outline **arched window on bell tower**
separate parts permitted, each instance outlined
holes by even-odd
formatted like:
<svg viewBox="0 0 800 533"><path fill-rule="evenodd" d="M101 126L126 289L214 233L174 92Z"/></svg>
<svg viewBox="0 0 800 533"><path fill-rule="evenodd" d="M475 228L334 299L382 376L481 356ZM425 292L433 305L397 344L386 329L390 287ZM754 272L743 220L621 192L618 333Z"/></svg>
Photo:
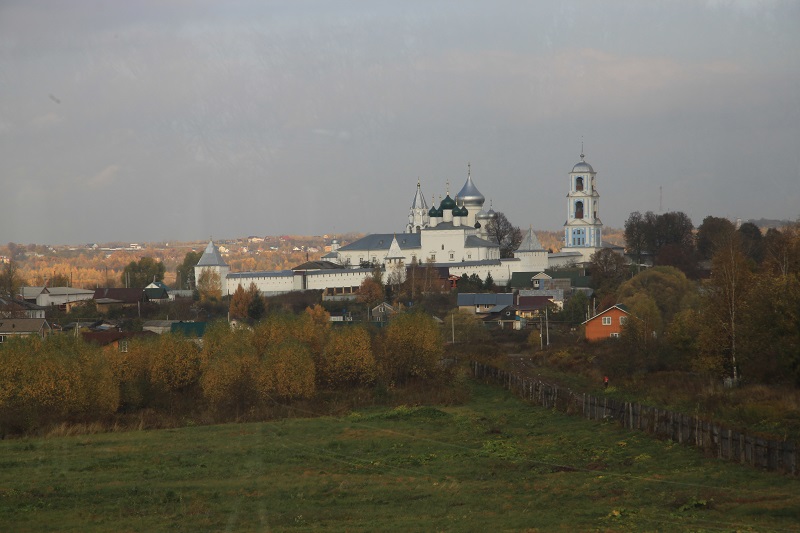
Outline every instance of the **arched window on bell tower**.
<svg viewBox="0 0 800 533"><path fill-rule="evenodd" d="M575 218L578 219L583 219L584 215L583 213L584 209L583 202L578 200L575 204Z"/></svg>
<svg viewBox="0 0 800 533"><path fill-rule="evenodd" d="M576 179L575 186L575 190L578 191L583 191L584 189L584 182L583 177L577 177Z"/></svg>

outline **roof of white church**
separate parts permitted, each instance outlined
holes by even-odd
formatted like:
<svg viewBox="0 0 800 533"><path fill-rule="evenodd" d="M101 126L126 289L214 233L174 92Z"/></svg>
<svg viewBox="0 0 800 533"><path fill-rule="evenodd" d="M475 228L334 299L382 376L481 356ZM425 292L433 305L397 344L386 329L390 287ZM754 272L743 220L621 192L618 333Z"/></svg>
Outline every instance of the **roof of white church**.
<svg viewBox="0 0 800 533"><path fill-rule="evenodd" d="M428 209L427 204L421 190L421 186L418 180L417 188L411 207L413 209Z"/></svg>
<svg viewBox="0 0 800 533"><path fill-rule="evenodd" d="M391 243L386 259L401 259L405 257L402 251L399 246L396 235L395 235Z"/></svg>
<svg viewBox="0 0 800 533"><path fill-rule="evenodd" d="M478 204L482 205L485 201L485 197L480 192L474 184L471 177L471 172L468 172L468 177L466 182L457 196L462 202L469 204Z"/></svg>
<svg viewBox="0 0 800 533"><path fill-rule="evenodd" d="M339 251L368 251L389 250L389 249L396 234L389 234L371 234L339 248ZM397 242L401 249L421 248L421 237L419 233L407 233L397 236Z"/></svg>
<svg viewBox="0 0 800 533"><path fill-rule="evenodd" d="M517 250L521 252L538 251L544 251L538 239L532 229L532 227L530 227L528 232L521 243Z"/></svg>
<svg viewBox="0 0 800 533"><path fill-rule="evenodd" d="M499 244L486 240L474 235L469 235L465 240L465 248L475 248L479 247L490 248L499 248Z"/></svg>
<svg viewBox="0 0 800 533"><path fill-rule="evenodd" d="M216 245L214 245L213 241L209 241L207 246L196 266L202 267L219 266L229 267L222 258Z"/></svg>
<svg viewBox="0 0 800 533"><path fill-rule="evenodd" d="M573 173L578 172L585 172L594 173L592 166L588 163L584 161L584 157L585 157L583 153L580 154L581 161L574 165L572 171Z"/></svg>

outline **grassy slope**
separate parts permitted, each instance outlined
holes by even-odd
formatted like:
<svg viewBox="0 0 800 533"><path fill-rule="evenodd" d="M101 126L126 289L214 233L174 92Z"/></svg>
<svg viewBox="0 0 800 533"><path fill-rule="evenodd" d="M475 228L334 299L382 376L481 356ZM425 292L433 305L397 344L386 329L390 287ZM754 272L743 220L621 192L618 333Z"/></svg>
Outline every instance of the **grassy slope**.
<svg viewBox="0 0 800 533"><path fill-rule="evenodd" d="M528 406L499 389L476 385L469 405L443 408L368 409L343 418L294 419L276 422L0 442L0 531L85 530L152 531L285 530L413 531L560 530L707 530L800 531L800 481L702 458L696 451L651 439L646 436Z"/></svg>

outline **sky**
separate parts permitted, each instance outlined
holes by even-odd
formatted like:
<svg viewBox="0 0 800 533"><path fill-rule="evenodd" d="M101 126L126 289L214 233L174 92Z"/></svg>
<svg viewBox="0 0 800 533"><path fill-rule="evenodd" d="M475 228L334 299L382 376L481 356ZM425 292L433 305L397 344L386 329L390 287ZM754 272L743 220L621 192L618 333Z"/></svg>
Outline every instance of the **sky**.
<svg viewBox="0 0 800 533"><path fill-rule="evenodd" d="M597 173L601 220L619 229L632 211L684 211L698 227L704 217L798 219L800 208L800 3L793 0L535 1L298 0L264 1L141 0L133 2L3 0L0 4L0 242L63 244L217 239L254 235L403 232L418 180L429 204L462 188L470 165L475 186L518 227L560 231L566 219L568 174L582 152Z"/></svg>

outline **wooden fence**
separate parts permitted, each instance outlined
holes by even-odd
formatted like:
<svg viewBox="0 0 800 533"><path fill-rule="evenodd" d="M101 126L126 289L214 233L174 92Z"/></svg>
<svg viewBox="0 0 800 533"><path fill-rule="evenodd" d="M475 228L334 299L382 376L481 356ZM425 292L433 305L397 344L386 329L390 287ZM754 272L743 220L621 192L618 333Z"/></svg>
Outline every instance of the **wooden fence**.
<svg viewBox="0 0 800 533"><path fill-rule="evenodd" d="M605 397L598 397L564 388L473 361L472 367L475 378L500 384L520 397L537 405L593 420L614 420L625 428L643 431L661 438L696 447L713 456L767 470L798 476L798 447L794 442L769 440L747 435L698 417Z"/></svg>

